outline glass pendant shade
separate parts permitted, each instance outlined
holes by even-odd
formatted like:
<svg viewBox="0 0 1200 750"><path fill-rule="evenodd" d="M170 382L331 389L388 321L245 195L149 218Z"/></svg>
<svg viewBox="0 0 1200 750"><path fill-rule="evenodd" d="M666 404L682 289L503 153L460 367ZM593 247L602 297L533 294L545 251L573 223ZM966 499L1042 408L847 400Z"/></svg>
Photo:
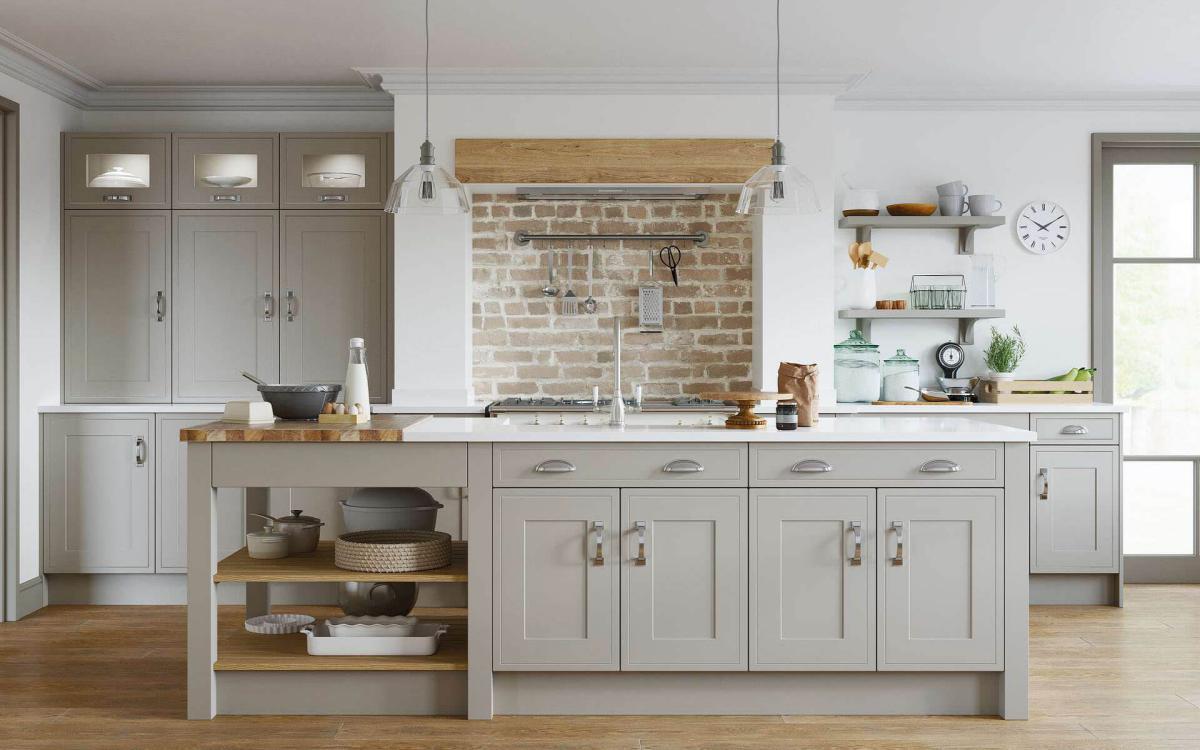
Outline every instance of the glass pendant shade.
<svg viewBox="0 0 1200 750"><path fill-rule="evenodd" d="M410 215L443 215L465 213L470 211L470 201L462 184L451 174L425 157L424 148L421 162L410 167L393 182L385 206L385 212Z"/></svg>
<svg viewBox="0 0 1200 750"><path fill-rule="evenodd" d="M781 215L812 214L821 211L815 188L810 179L796 168L786 164L770 164L760 168L744 183L736 209L737 213L747 215Z"/></svg>

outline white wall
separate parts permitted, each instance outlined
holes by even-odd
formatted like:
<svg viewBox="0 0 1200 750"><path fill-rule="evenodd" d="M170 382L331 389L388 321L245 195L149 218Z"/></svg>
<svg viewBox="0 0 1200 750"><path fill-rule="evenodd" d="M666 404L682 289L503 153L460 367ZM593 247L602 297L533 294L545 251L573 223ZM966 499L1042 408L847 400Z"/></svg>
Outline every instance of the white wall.
<svg viewBox="0 0 1200 750"><path fill-rule="evenodd" d="M967 182L972 192L993 193L1005 203L1002 213L1010 220L1006 227L976 232L976 253L994 253L999 265L998 303L1010 316L996 326L1019 325L1030 347L1020 373L1033 378L1052 376L1077 365L1090 364L1090 310L1091 134L1095 132L1195 132L1200 129L1200 111L893 111L872 109L837 111L834 118L837 174L846 174L855 186L880 188L882 203L936 200L934 185L956 178ZM890 265L879 273L879 296L905 297L912 273L965 272L966 259L955 255L954 233L944 230L927 232L879 231L873 234L873 247L890 258ZM1068 210L1073 225L1068 244L1055 255L1040 257L1027 252L1017 243L1012 220L1026 203L1035 199L1051 199ZM935 346L953 337L955 328L948 322L918 321L874 325L873 337L887 357L900 345L921 359L923 380L931 381L938 373L932 359ZM840 308L850 269L846 251L854 232L838 229L834 251ZM990 333L989 324L980 323L962 375L982 372L980 353ZM851 321L837 321L838 341L849 331ZM845 186L838 184L839 200Z"/></svg>
<svg viewBox="0 0 1200 750"><path fill-rule="evenodd" d="M772 95L513 95L443 94L432 97L431 130L439 164L452 169L454 139L462 137L611 137L618 138L671 137L760 137L773 135L775 100ZM422 391L438 391L460 400L470 395L471 334L470 236L469 221L451 221L444 217L396 217L395 398L403 400ZM789 223L774 235L780 242L762 253L769 263L773 259L785 269L768 278L786 296L791 319L770 318L787 326L784 335L764 337L763 366L755 371L773 389L778 360L827 361L833 334L828 324L809 325L811 319L826 320L832 269L823 250L833 241L830 221L800 220ZM832 165L831 96L785 95L783 133L790 162L802 166L815 183L827 212L832 201ZM415 161L419 144L424 139L423 96L399 93L395 107L395 146L397 175ZM793 262L807 252L813 254L803 263Z"/></svg>
<svg viewBox="0 0 1200 750"><path fill-rule="evenodd" d="M19 446L18 551L17 580L22 583L40 575L40 484L39 461L40 434L37 404L58 401L60 390L60 253L59 132L78 127L79 113L75 108L6 75L0 74L0 95L20 104L19 127L19 316Z"/></svg>

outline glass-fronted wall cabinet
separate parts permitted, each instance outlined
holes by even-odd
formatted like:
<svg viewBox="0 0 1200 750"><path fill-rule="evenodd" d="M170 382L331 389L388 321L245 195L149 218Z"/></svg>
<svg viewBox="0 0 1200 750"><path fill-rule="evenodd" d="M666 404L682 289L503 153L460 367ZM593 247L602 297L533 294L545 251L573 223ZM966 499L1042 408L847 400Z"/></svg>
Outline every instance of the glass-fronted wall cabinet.
<svg viewBox="0 0 1200 750"><path fill-rule="evenodd" d="M390 137L381 133L361 134L283 134L281 145L283 157L281 202L284 209L329 208L383 209L391 179Z"/></svg>
<svg viewBox="0 0 1200 750"><path fill-rule="evenodd" d="M63 200L65 209L128 208L141 209L170 208L170 134L76 134L68 133L63 136Z"/></svg>
<svg viewBox="0 0 1200 750"><path fill-rule="evenodd" d="M273 133L248 134L174 134L174 178L173 207L177 209L233 208L268 209L278 208L277 170L278 136Z"/></svg>

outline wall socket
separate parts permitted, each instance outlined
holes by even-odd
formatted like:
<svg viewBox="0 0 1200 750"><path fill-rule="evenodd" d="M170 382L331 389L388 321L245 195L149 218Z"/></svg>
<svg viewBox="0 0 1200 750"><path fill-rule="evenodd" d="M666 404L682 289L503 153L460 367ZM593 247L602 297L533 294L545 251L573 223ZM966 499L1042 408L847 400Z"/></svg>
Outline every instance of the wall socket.
<svg viewBox="0 0 1200 750"><path fill-rule="evenodd" d="M645 285L639 287L638 306L639 326L643 332L662 332L664 320L664 291L662 287L657 285Z"/></svg>

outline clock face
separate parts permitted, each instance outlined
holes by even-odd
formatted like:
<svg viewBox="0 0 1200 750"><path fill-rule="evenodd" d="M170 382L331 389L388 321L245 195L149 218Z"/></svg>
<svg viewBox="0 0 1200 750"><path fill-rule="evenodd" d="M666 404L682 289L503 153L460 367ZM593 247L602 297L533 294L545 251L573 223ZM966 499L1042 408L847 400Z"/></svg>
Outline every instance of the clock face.
<svg viewBox="0 0 1200 750"><path fill-rule="evenodd" d="M962 364L964 357L964 353L961 347L952 342L948 342L939 347L937 354L938 363L948 369L954 369Z"/></svg>
<svg viewBox="0 0 1200 750"><path fill-rule="evenodd" d="M1034 201L1025 206L1018 215L1016 223L1016 231L1018 239L1027 250L1036 254L1045 255L1056 252L1064 246L1070 235L1070 220L1065 210L1057 204L1050 201Z"/></svg>

